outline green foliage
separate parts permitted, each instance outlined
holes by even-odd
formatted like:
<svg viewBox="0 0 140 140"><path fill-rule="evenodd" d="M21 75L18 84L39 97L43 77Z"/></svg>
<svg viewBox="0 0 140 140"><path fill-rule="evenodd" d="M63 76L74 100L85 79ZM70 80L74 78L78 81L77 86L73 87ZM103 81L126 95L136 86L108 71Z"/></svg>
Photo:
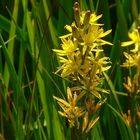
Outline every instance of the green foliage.
<svg viewBox="0 0 140 140"><path fill-rule="evenodd" d="M121 66L125 60L122 52L128 52L128 48L121 47L121 42L129 41L128 32L140 26L140 19L139 15L140 11L140 4L139 0L86 0L79 0L80 5L82 10L87 10L89 9L98 15L102 14L102 17L98 23L104 23L103 29L106 30L112 29L112 33L105 38L108 42L112 42L113 46L111 47L103 47L105 56L110 57L111 64L112 66L107 74L103 73L105 79L104 86L106 89L110 89L110 93L98 113L100 118L91 131L87 134L81 133L79 135L79 130L71 129L70 128L67 121L58 114L59 107L53 97L54 96L66 99L66 87L70 85L70 81L54 73L59 65L59 61L55 53L51 49L60 49L60 41L59 36L66 34L64 27L67 24L71 24L74 19L73 8L74 1L58 0L17 0L9 1L1 0L0 3L0 81L0 139L11 140L72 140L76 139L99 140L132 140L134 139L139 140L140 134L140 117L137 116L137 123L132 126L130 124L131 116L136 115L135 108L140 98L138 93L131 101L128 95L128 91L124 88L123 83L126 83L124 79L128 76L134 76L135 70L127 69ZM138 115L140 116L140 111L138 111ZM130 114L130 110L135 110L133 111ZM139 80L137 85L140 85Z"/></svg>

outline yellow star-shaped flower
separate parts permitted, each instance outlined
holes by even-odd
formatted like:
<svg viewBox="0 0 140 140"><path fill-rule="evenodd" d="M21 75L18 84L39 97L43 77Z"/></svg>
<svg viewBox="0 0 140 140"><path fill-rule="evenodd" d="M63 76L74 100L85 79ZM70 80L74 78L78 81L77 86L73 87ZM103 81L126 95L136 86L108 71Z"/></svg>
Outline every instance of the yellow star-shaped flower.
<svg viewBox="0 0 140 140"><path fill-rule="evenodd" d="M58 104L59 104L63 111L62 113L62 111L58 111L60 115L67 118L69 122L70 126L70 127L77 126L78 129L79 127L79 125L78 118L84 115L85 114L85 110L84 109L77 106L77 103L79 99L76 93L75 92L72 96L72 93L70 89L71 88L67 88L67 95L68 101L66 101L60 98L54 96L54 99L56 99Z"/></svg>
<svg viewBox="0 0 140 140"><path fill-rule="evenodd" d="M134 31L128 33L128 35L131 40L132 41L122 42L121 46L126 47L133 44L135 45L135 47L132 51L131 49L131 52L135 52L140 51L140 34L138 30L139 29L135 29Z"/></svg>

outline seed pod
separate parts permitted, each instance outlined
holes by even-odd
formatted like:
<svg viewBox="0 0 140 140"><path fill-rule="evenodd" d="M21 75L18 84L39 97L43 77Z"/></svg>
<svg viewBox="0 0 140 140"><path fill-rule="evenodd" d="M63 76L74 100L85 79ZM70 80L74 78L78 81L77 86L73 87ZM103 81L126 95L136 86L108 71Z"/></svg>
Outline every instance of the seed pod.
<svg viewBox="0 0 140 140"><path fill-rule="evenodd" d="M75 2L74 7L74 15L76 24L79 28L80 24L80 7L78 2Z"/></svg>
<svg viewBox="0 0 140 140"><path fill-rule="evenodd" d="M90 11L87 11L85 14L84 21L83 22L85 30L86 29L88 28L90 17L91 14Z"/></svg>
<svg viewBox="0 0 140 140"><path fill-rule="evenodd" d="M139 34L140 32L140 26L137 27Z"/></svg>
<svg viewBox="0 0 140 140"><path fill-rule="evenodd" d="M72 26L72 30L73 38L74 36L77 40L79 37L80 36L78 31L76 27L74 26Z"/></svg>

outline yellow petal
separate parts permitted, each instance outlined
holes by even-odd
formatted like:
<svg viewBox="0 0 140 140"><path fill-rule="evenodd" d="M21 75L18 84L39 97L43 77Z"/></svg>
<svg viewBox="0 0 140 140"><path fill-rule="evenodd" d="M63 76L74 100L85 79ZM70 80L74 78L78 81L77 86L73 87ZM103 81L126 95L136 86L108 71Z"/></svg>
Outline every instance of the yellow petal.
<svg viewBox="0 0 140 140"><path fill-rule="evenodd" d="M65 105L65 106L69 106L69 103L68 103L64 100L55 96L52 97L56 100L58 101L56 102L59 102Z"/></svg>
<svg viewBox="0 0 140 140"><path fill-rule="evenodd" d="M93 127L98 120L99 120L99 118L98 116L95 120L91 120L86 130L86 134L87 133L89 132L92 127L93 129Z"/></svg>
<svg viewBox="0 0 140 140"><path fill-rule="evenodd" d="M138 30L135 29L134 31L128 33L129 38L135 42L138 42L139 40L139 34Z"/></svg>
<svg viewBox="0 0 140 140"><path fill-rule="evenodd" d="M86 93L86 91L84 89L77 97L76 101L78 102Z"/></svg>
<svg viewBox="0 0 140 140"><path fill-rule="evenodd" d="M105 32L100 35L101 38L107 35L113 31L111 30L109 30Z"/></svg>
<svg viewBox="0 0 140 140"><path fill-rule="evenodd" d="M110 94L109 90L99 88L95 88L99 91L105 93Z"/></svg>
<svg viewBox="0 0 140 140"><path fill-rule="evenodd" d="M105 50L101 49L91 49L91 51L97 52L100 53L98 52L103 52Z"/></svg>
<svg viewBox="0 0 140 140"><path fill-rule="evenodd" d="M102 44L103 45L108 44L109 45L113 45L113 44L107 41L100 39L100 40Z"/></svg>
<svg viewBox="0 0 140 140"><path fill-rule="evenodd" d="M121 45L122 47L126 47L130 45L134 44L134 41L129 41L125 42L122 42Z"/></svg>
<svg viewBox="0 0 140 140"><path fill-rule="evenodd" d="M64 117L68 117L66 114L60 111L58 111L59 114Z"/></svg>
<svg viewBox="0 0 140 140"><path fill-rule="evenodd" d="M96 16L96 14L94 13L92 14L91 14L89 23L92 24L97 23L95 22L103 16L101 15Z"/></svg>
<svg viewBox="0 0 140 140"><path fill-rule="evenodd" d="M87 49L87 45L84 45L83 48L83 54L84 56Z"/></svg>
<svg viewBox="0 0 140 140"><path fill-rule="evenodd" d="M66 54L66 52L62 50L57 49L53 49L53 51L61 55L62 53L62 55L65 54Z"/></svg>
<svg viewBox="0 0 140 140"><path fill-rule="evenodd" d="M94 94L93 95L99 99L101 99L101 96L98 92L94 91L90 93Z"/></svg>
<svg viewBox="0 0 140 140"><path fill-rule="evenodd" d="M65 63L68 61L66 58L60 56L60 58L59 56L60 62Z"/></svg>
<svg viewBox="0 0 140 140"><path fill-rule="evenodd" d="M137 43L135 43L135 47L132 51L131 49L131 52L138 52L140 49L140 47L139 42Z"/></svg>
<svg viewBox="0 0 140 140"><path fill-rule="evenodd" d="M69 103L73 102L71 101L73 100L71 91L69 87L67 89L67 95Z"/></svg>
<svg viewBox="0 0 140 140"><path fill-rule="evenodd" d="M111 68L111 66L108 66L100 68L103 70L101 71L106 71Z"/></svg>
<svg viewBox="0 0 140 140"><path fill-rule="evenodd" d="M125 52L123 53L126 58L130 60L128 61L132 61L133 59L131 55Z"/></svg>
<svg viewBox="0 0 140 140"><path fill-rule="evenodd" d="M67 38L73 35L71 34L73 33L69 33L69 34L62 36L58 37L61 39L63 38Z"/></svg>
<svg viewBox="0 0 140 140"><path fill-rule="evenodd" d="M72 32L72 29L70 25L66 25L65 28L70 32Z"/></svg>
<svg viewBox="0 0 140 140"><path fill-rule="evenodd" d="M86 112L84 117L83 120L82 132L84 132L87 127L88 123L88 112Z"/></svg>

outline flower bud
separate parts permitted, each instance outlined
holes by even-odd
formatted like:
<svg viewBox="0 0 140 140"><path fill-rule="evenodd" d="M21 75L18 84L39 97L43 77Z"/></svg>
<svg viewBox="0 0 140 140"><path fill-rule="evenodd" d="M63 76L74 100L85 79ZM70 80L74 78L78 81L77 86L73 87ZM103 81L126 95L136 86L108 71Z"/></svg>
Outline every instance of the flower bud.
<svg viewBox="0 0 140 140"><path fill-rule="evenodd" d="M88 28L90 18L91 12L89 11L88 10L85 14L84 21L83 22L85 30L86 29Z"/></svg>
<svg viewBox="0 0 140 140"><path fill-rule="evenodd" d="M76 24L79 28L80 24L80 7L78 2L75 2L74 7L74 15Z"/></svg>

